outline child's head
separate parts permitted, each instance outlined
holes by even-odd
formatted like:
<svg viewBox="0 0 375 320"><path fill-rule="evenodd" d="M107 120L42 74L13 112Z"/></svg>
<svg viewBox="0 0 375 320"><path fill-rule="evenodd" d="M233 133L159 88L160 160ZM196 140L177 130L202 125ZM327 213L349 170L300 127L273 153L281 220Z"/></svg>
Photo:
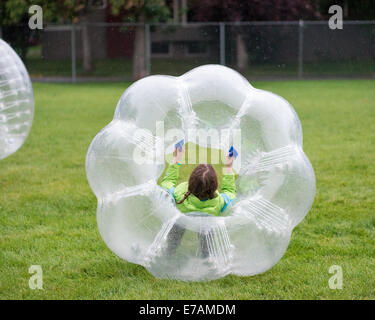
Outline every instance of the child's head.
<svg viewBox="0 0 375 320"><path fill-rule="evenodd" d="M218 182L216 173L212 165L208 164L200 164L195 168L190 176L188 184L188 192L185 194L183 199L178 202L178 204L182 203L191 193L201 200L212 199L215 197L215 193L218 187Z"/></svg>

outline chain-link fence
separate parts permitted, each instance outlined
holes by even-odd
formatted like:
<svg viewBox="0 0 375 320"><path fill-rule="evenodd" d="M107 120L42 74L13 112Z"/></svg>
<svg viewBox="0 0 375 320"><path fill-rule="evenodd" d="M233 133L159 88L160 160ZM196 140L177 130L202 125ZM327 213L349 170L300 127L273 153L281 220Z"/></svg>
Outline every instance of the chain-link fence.
<svg viewBox="0 0 375 320"><path fill-rule="evenodd" d="M44 81L129 81L137 77L153 74L179 75L197 66L204 64L222 64L236 69L250 79L259 78L271 78L354 77L375 77L375 21L344 21L343 29L330 29L327 21L289 21L283 22L200 23L169 24L92 23L83 25L48 25L42 30L30 30L22 33L27 39L16 40L17 31L3 28L3 37L19 50L33 79Z"/></svg>

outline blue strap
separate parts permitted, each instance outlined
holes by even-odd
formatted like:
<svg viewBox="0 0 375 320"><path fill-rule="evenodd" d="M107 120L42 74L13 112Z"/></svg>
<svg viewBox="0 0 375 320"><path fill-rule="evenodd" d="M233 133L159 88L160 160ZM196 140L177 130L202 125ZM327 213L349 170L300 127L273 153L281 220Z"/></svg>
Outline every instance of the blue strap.
<svg viewBox="0 0 375 320"><path fill-rule="evenodd" d="M174 195L175 187L173 187L167 190L172 196L174 199Z"/></svg>
<svg viewBox="0 0 375 320"><path fill-rule="evenodd" d="M227 194L223 193L221 193L221 195L223 198L225 202L225 206L222 208L221 212L223 212L232 201L232 200Z"/></svg>

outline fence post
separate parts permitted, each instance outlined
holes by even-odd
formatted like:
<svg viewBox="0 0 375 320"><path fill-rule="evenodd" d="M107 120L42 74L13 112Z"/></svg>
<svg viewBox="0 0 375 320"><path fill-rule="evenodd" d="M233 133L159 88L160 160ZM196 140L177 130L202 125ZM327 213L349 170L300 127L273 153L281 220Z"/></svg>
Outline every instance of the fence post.
<svg viewBox="0 0 375 320"><path fill-rule="evenodd" d="M71 58L72 76L72 83L76 83L76 39L75 28L74 24L72 25L71 26Z"/></svg>
<svg viewBox="0 0 375 320"><path fill-rule="evenodd" d="M149 24L145 24L145 57L146 69L147 75L150 75L151 71L151 52L150 33L150 26Z"/></svg>
<svg viewBox="0 0 375 320"><path fill-rule="evenodd" d="M303 20L299 20L299 28L298 47L298 76L299 78L303 78L303 51L304 33L304 22Z"/></svg>
<svg viewBox="0 0 375 320"><path fill-rule="evenodd" d="M225 25L222 21L220 24L220 63L221 65L225 65Z"/></svg>

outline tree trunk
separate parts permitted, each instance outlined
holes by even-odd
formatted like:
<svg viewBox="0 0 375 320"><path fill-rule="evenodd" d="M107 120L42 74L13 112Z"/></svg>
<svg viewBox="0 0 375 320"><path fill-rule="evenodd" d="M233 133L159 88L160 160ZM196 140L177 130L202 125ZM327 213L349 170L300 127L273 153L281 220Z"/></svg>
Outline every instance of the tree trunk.
<svg viewBox="0 0 375 320"><path fill-rule="evenodd" d="M133 80L137 80L146 76L147 74L146 66L145 49L145 28L142 24L141 26L136 26L135 29L134 50L133 53Z"/></svg>
<svg viewBox="0 0 375 320"><path fill-rule="evenodd" d="M248 56L245 42L241 33L239 31L236 36L237 65L237 69L242 72L246 71L246 70L248 66Z"/></svg>
<svg viewBox="0 0 375 320"><path fill-rule="evenodd" d="M179 0L173 0L173 21L174 23L178 23L179 21Z"/></svg>
<svg viewBox="0 0 375 320"><path fill-rule="evenodd" d="M84 19L84 23L82 27L82 38L83 58L83 66L84 72L91 72L93 69L93 63L91 45L90 37L90 33L89 26L85 23L87 23L87 19Z"/></svg>
<svg viewBox="0 0 375 320"><path fill-rule="evenodd" d="M185 24L187 23L187 0L182 0L181 4L182 14L182 23Z"/></svg>

